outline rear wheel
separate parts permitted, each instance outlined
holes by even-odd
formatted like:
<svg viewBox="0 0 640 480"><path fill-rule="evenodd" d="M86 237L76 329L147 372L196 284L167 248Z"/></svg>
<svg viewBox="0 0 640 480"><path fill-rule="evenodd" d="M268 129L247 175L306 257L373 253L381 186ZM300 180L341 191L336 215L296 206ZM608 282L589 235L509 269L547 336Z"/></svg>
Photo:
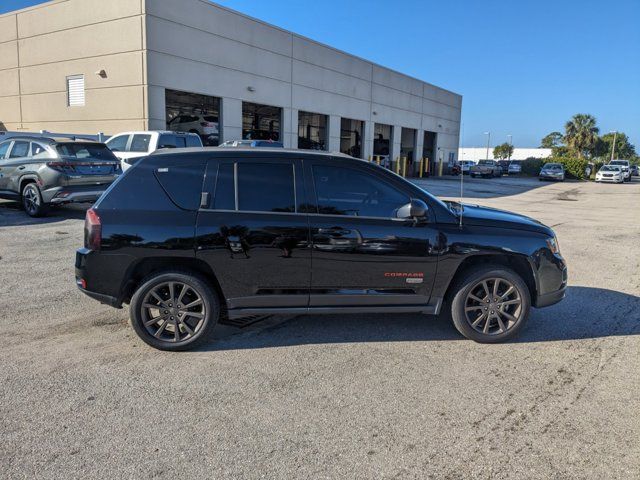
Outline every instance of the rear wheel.
<svg viewBox="0 0 640 480"><path fill-rule="evenodd" d="M500 266L484 266L468 270L452 289L453 294L450 304L452 320L455 326L461 334L470 339L482 343L497 343L509 340L518 334L525 324L529 314L531 302L529 291L525 283L519 275L510 269Z"/></svg>
<svg viewBox="0 0 640 480"><path fill-rule="evenodd" d="M36 184L37 183L28 183L23 188L21 193L22 205L27 214L32 217L40 217L46 215L49 209L49 205L44 202L40 190Z"/></svg>
<svg viewBox="0 0 640 480"><path fill-rule="evenodd" d="M178 351L195 348L209 339L220 316L220 301L217 294L206 281L199 276L183 272L165 272L160 274L156 274L144 280L133 296L130 305L130 314L133 328L142 340L153 347L161 350Z"/></svg>

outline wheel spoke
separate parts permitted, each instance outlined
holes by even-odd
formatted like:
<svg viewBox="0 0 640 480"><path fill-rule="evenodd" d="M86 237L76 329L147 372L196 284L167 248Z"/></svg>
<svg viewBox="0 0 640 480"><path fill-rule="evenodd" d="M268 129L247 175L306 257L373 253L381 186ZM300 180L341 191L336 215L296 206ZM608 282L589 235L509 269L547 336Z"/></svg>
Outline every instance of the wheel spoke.
<svg viewBox="0 0 640 480"><path fill-rule="evenodd" d="M486 280L482 282L482 286L485 292L485 297L490 297L490 291Z"/></svg>
<svg viewBox="0 0 640 480"><path fill-rule="evenodd" d="M202 304L202 299L198 298L198 299L194 301L187 305L185 305L181 308L184 310L186 310L188 309Z"/></svg>
<svg viewBox="0 0 640 480"><path fill-rule="evenodd" d="M195 312L190 312L186 311L181 313L183 313L183 318L190 316L199 319L201 319L205 316L201 313Z"/></svg>
<svg viewBox="0 0 640 480"><path fill-rule="evenodd" d="M495 316L497 317L496 318L500 329L500 332L505 332L506 330L506 328L499 314Z"/></svg>
<svg viewBox="0 0 640 480"><path fill-rule="evenodd" d="M495 279L494 282L493 291L493 295L494 299L497 298L498 290L499 285L501 280L499 279Z"/></svg>
<svg viewBox="0 0 640 480"><path fill-rule="evenodd" d="M481 306L483 305L479 305L477 306L467 307L466 306L465 311L468 311L481 310L486 307Z"/></svg>
<svg viewBox="0 0 640 480"><path fill-rule="evenodd" d="M518 319L514 316L504 311L499 312L509 320L515 323Z"/></svg>
<svg viewBox="0 0 640 480"><path fill-rule="evenodd" d="M472 299L477 302L482 303L484 302L484 300L472 294L469 294L469 298Z"/></svg>
<svg viewBox="0 0 640 480"><path fill-rule="evenodd" d="M180 304L185 294L189 289L188 285L182 284L181 292L176 301L177 304Z"/></svg>
<svg viewBox="0 0 640 480"><path fill-rule="evenodd" d="M169 299L170 301L174 301L175 300L174 289L174 282L169 282Z"/></svg>
<svg viewBox="0 0 640 480"><path fill-rule="evenodd" d="M152 292L151 290L151 295L158 300L158 301L160 305L164 305L164 299L163 299L153 290Z"/></svg>
<svg viewBox="0 0 640 480"><path fill-rule="evenodd" d="M483 333L488 333L491 319L492 317L492 315L487 315L487 318L483 328Z"/></svg>
<svg viewBox="0 0 640 480"><path fill-rule="evenodd" d="M180 334L179 323L178 325L179 320L176 320L174 324L174 338L177 343L180 339Z"/></svg>
<svg viewBox="0 0 640 480"><path fill-rule="evenodd" d="M504 305L502 306L511 305L517 305L521 304L521 300L519 298L517 299L510 300L508 301L500 302L499 305Z"/></svg>
<svg viewBox="0 0 640 480"><path fill-rule="evenodd" d="M154 317L149 319L149 320L144 321L144 325L147 327L148 327L156 323L161 320L165 320L166 318L166 316L162 315L160 316Z"/></svg>
<svg viewBox="0 0 640 480"><path fill-rule="evenodd" d="M154 337L159 338L162 333L165 329L168 323L168 320L164 319L163 322L158 329L154 334Z"/></svg>
<svg viewBox="0 0 640 480"><path fill-rule="evenodd" d="M191 336L195 333L194 332L192 328L188 326L188 324L181 319L182 320L179 320L181 325L182 325L189 335Z"/></svg>
<svg viewBox="0 0 640 480"><path fill-rule="evenodd" d="M511 285L510 285L506 292L500 297L500 301L501 300L505 298L509 298L507 297L516 289Z"/></svg>
<svg viewBox="0 0 640 480"><path fill-rule="evenodd" d="M488 316L487 312L484 312L481 316L476 319L472 324L472 327L476 327L482 320Z"/></svg>

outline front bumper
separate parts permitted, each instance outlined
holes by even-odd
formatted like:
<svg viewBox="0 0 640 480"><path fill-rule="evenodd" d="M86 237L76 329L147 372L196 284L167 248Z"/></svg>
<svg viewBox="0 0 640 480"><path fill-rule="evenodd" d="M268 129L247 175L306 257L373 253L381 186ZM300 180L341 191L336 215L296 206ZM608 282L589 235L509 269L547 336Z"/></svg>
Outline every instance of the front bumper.
<svg viewBox="0 0 640 480"><path fill-rule="evenodd" d="M101 184L99 185L65 186L60 186L47 189L42 191L42 194L44 202L56 205L71 203L92 203L97 201L104 192L111 184Z"/></svg>
<svg viewBox="0 0 640 480"><path fill-rule="evenodd" d="M613 177L596 177L596 181L599 182L619 183L623 181L623 176L622 178L620 177L617 178Z"/></svg>

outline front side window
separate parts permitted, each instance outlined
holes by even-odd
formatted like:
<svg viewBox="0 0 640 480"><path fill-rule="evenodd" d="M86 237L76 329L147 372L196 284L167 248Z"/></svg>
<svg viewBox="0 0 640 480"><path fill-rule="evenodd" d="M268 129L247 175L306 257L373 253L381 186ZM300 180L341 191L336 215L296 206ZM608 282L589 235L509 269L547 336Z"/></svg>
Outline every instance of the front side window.
<svg viewBox="0 0 640 480"><path fill-rule="evenodd" d="M130 135L121 135L119 136L113 137L106 142L106 144L112 152L125 152Z"/></svg>
<svg viewBox="0 0 640 480"><path fill-rule="evenodd" d="M318 206L318 213L323 214L391 218L396 217L397 210L410 201L409 197L404 193L376 176L350 168L327 165L313 165L313 174Z"/></svg>
<svg viewBox="0 0 640 480"><path fill-rule="evenodd" d="M132 152L149 152L149 146L151 139L151 135L143 134L136 134L138 135L133 135L133 137L129 151Z"/></svg>
<svg viewBox="0 0 640 480"><path fill-rule="evenodd" d="M20 158L28 156L29 152L29 142L21 141L15 141L10 154L9 158L13 159L16 158Z"/></svg>
<svg viewBox="0 0 640 480"><path fill-rule="evenodd" d="M5 158L11 144L11 141L6 141L8 142L0 143L0 160L1 160Z"/></svg>

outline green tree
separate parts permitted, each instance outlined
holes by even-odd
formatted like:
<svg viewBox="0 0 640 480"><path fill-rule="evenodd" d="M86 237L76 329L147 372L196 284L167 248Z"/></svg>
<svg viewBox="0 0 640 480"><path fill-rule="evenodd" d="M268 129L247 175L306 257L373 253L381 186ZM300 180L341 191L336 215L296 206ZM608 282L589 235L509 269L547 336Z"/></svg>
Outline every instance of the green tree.
<svg viewBox="0 0 640 480"><path fill-rule="evenodd" d="M551 148L558 147L562 146L564 141L562 133L558 132L559 131L554 131L545 136L541 141L540 148Z"/></svg>
<svg viewBox="0 0 640 480"><path fill-rule="evenodd" d="M599 129L596 125L596 119L592 115L586 114L575 114L565 125L565 132L564 139L567 147L580 158L592 155L597 145Z"/></svg>
<svg viewBox="0 0 640 480"><path fill-rule="evenodd" d="M606 161L610 161L614 139L615 136L615 149L614 156L618 159L633 159L636 155L636 153L634 145L630 143L628 137L625 133L620 132L616 134L612 133L608 133L600 137L596 149L596 155Z"/></svg>
<svg viewBox="0 0 640 480"><path fill-rule="evenodd" d="M494 148L493 153L494 158L498 158L504 160L510 158L513 154L514 148L511 144L507 143L502 143L504 144L499 145Z"/></svg>

